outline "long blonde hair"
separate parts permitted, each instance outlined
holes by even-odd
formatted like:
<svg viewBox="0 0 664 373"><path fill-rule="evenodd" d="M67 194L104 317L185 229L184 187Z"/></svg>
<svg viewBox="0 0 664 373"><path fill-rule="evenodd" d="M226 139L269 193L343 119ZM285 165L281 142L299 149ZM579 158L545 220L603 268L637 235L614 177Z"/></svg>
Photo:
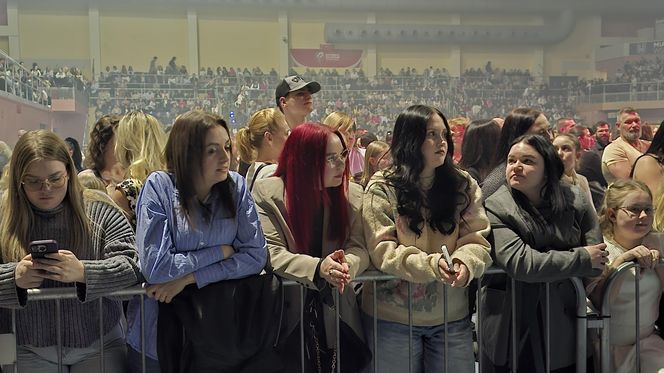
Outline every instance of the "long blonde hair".
<svg viewBox="0 0 664 373"><path fill-rule="evenodd" d="M350 133L356 130L355 120L347 114L342 112L332 112L323 120L322 124L326 126L334 131L339 131L344 138L345 143L346 147L350 146L349 142L348 137Z"/></svg>
<svg viewBox="0 0 664 373"><path fill-rule="evenodd" d="M253 162L257 156L257 150L261 148L265 132L276 133L280 128L280 124L287 126L285 117L281 111L275 108L266 108L253 113L245 127L241 128L236 135L237 145L241 160L248 163Z"/></svg>
<svg viewBox="0 0 664 373"><path fill-rule="evenodd" d="M66 228L72 251L89 245L92 230L90 221L85 212L83 190L76 176L76 169L65 142L53 133L45 130L28 131L21 137L16 144L10 163L7 178L7 188L2 197L0 224L0 250L4 262L19 262L28 252L30 226L35 222L34 212L21 183L33 161L52 160L59 161L65 164L68 178L67 183L67 192L63 201L66 209L65 216L68 221Z"/></svg>
<svg viewBox="0 0 664 373"><path fill-rule="evenodd" d="M657 190L656 195L654 199L654 207L656 208L654 216L653 225L653 230L660 232L664 232L664 183L661 183Z"/></svg>
<svg viewBox="0 0 664 373"><path fill-rule="evenodd" d="M166 141L166 136L161 124L156 118L149 114L145 114L139 111L134 111L125 115L120 121L115 131L115 156L117 160L126 170L125 174L127 178L133 179L142 184L150 173L159 170L163 170L165 162L163 154Z"/></svg>
<svg viewBox="0 0 664 373"><path fill-rule="evenodd" d="M389 145L384 142L379 140L375 140L370 143L366 148L364 160L364 167L363 174L361 180L361 185L366 186L374 173L378 171L377 167L372 166L370 162L372 158L376 159L376 166L380 159L380 155L384 153L389 149Z"/></svg>
<svg viewBox="0 0 664 373"><path fill-rule="evenodd" d="M599 214L599 222L603 235L609 238L613 238L613 224L609 218L608 210L611 209L614 211L618 210L623 204L626 197L632 193L638 191L644 191L652 200L652 195L648 187L643 183L639 181L628 179L630 180L618 180L608 186Z"/></svg>

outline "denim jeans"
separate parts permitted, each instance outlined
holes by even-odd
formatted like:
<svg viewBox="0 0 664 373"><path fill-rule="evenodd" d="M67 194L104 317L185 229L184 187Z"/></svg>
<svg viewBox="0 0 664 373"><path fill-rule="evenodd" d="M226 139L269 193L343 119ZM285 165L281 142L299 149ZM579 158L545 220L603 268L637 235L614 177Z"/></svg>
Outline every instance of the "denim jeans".
<svg viewBox="0 0 664 373"><path fill-rule="evenodd" d="M18 372L45 373L58 373L58 362L57 346L45 347L17 346L17 364ZM100 370L100 341L96 340L91 346L83 348L62 348L62 355L63 373L79 373L96 372ZM105 372L127 373L125 341L122 327L118 325L104 337L104 354ZM7 368L7 372L13 371Z"/></svg>
<svg viewBox="0 0 664 373"><path fill-rule="evenodd" d="M374 351L373 318L363 313L363 322L367 341L374 357L372 364L378 364L377 371L381 373L438 373L445 372L445 359L450 372L459 373L475 373L475 367L472 336L472 329L469 317L460 320L447 323L448 350L445 354L445 324L433 326L412 326L412 369L409 370L409 326L402 324L378 319L377 342L377 350ZM374 367L370 366L368 372L374 372Z"/></svg>

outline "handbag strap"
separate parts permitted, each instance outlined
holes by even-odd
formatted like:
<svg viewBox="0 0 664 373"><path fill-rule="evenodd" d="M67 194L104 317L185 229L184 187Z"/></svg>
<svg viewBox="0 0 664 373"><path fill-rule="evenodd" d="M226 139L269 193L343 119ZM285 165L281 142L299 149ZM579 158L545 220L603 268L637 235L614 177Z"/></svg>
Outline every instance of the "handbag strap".
<svg viewBox="0 0 664 373"><path fill-rule="evenodd" d="M254 173L249 189L250 193L253 189L254 185L261 170L265 167L272 164L268 163L263 163L258 167Z"/></svg>

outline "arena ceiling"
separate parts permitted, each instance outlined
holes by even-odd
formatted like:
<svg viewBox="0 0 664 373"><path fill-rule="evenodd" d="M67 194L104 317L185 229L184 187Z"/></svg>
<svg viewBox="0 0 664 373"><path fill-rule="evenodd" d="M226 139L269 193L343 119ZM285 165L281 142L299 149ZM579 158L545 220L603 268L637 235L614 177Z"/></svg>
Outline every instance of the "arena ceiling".
<svg viewBox="0 0 664 373"><path fill-rule="evenodd" d="M660 0L495 0L55 0L4 0L23 9L48 10L86 9L91 6L96 8L114 10L153 9L156 13L190 9L205 9L223 7L299 10L397 11L428 12L435 11L439 12L508 14L521 13L547 13L568 10L578 14L647 14L664 17L664 1Z"/></svg>

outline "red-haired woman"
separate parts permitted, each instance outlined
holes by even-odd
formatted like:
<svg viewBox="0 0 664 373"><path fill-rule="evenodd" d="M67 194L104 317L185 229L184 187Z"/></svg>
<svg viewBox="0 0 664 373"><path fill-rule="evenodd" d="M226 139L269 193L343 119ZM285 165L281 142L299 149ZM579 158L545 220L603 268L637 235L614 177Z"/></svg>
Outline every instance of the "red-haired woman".
<svg viewBox="0 0 664 373"><path fill-rule="evenodd" d="M299 126L291 132L283 148L274 177L256 181L253 192L275 273L287 279L296 281L305 287L305 320L300 320L301 299L299 289L292 287L286 287L286 301L282 332L281 350L286 366L284 372L300 371L300 335L298 325L302 322L305 329L305 371L330 371L336 364L336 330L334 320L336 306L340 313L343 362L341 366L343 372L359 371L365 363L351 357L358 349L346 354L346 349L353 341L364 348L362 327L353 288L348 284L369 265L360 215L362 190L360 186L348 182L348 153L340 134L321 125L310 123ZM339 290L339 303L335 305L332 293Z"/></svg>

